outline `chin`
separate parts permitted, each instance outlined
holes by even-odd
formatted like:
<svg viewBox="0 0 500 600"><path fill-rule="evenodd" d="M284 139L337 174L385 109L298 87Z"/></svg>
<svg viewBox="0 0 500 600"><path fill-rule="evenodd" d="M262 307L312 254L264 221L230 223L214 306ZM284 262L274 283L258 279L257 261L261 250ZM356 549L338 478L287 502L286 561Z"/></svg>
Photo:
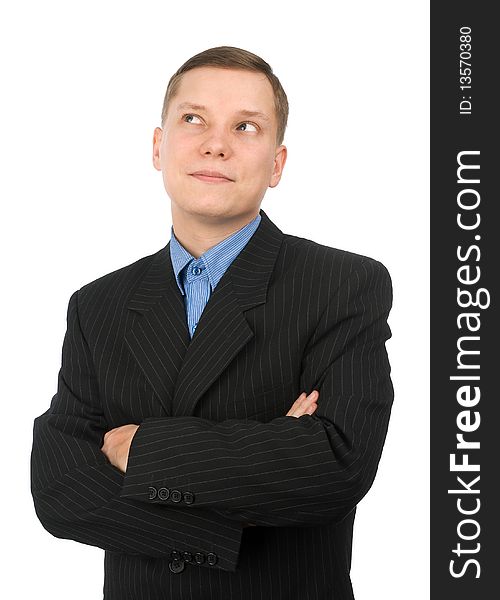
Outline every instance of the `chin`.
<svg viewBox="0 0 500 600"><path fill-rule="evenodd" d="M209 197L204 197L178 203L178 206L184 211L193 215L212 218L228 216L234 216L235 209L236 205L234 199L230 201L226 199Z"/></svg>

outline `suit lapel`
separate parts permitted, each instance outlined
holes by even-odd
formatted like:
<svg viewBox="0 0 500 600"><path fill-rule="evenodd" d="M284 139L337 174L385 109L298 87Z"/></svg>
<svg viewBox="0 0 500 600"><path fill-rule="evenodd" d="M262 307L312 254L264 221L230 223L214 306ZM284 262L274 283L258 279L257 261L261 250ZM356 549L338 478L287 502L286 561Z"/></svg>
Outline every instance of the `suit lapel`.
<svg viewBox="0 0 500 600"><path fill-rule="evenodd" d="M153 257L149 268L128 302L127 307L130 313L126 327L125 340L138 365L155 391L167 414L171 414L171 408L175 382L190 341L187 326L183 298L177 286L171 264L169 243Z"/></svg>
<svg viewBox="0 0 500 600"><path fill-rule="evenodd" d="M230 363L252 338L254 333L248 323L244 313L266 301L268 285L282 241L283 234L261 208L261 222L252 237L226 271L211 295L198 323L194 336L191 341L188 331L183 297L176 283L170 257L170 242L155 255L147 272L127 304L127 308L134 313L125 334L125 339L135 359L155 391L168 416L192 416L199 399Z"/></svg>

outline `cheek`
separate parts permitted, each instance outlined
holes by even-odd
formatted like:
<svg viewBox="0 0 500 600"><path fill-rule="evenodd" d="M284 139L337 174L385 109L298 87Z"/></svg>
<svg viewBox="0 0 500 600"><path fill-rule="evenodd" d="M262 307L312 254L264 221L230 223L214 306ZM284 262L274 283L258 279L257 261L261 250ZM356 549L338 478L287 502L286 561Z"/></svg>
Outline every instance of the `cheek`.
<svg viewBox="0 0 500 600"><path fill-rule="evenodd" d="M178 170L182 165L186 166L186 158L189 152L189 146L188 141L181 136L177 135L174 133L169 133L165 138L162 150L162 166L167 172L172 173Z"/></svg>
<svg viewBox="0 0 500 600"><path fill-rule="evenodd" d="M246 144L236 148L235 151L235 155L239 159L235 162L239 162L243 166L245 173L252 173L252 178L256 175L260 176L263 172L267 172L269 168L269 154L262 149L259 145Z"/></svg>
<svg viewBox="0 0 500 600"><path fill-rule="evenodd" d="M269 155L255 154L249 154L247 158L249 167L249 169L245 172L250 176L247 182L255 187L267 186L273 170L273 164Z"/></svg>
<svg viewBox="0 0 500 600"><path fill-rule="evenodd" d="M162 168L164 179L168 178L172 185L177 185L182 178L187 168L188 162L184 159L181 151L177 150L175 151L167 151L163 157Z"/></svg>

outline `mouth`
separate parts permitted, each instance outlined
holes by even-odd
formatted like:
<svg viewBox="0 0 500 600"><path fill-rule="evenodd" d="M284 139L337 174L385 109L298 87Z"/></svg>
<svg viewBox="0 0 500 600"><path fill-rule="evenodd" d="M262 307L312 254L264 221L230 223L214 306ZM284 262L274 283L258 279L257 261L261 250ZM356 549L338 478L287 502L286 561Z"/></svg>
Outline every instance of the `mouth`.
<svg viewBox="0 0 500 600"><path fill-rule="evenodd" d="M198 171L189 175L201 181L208 183L229 183L234 181L230 179L223 174L216 171Z"/></svg>

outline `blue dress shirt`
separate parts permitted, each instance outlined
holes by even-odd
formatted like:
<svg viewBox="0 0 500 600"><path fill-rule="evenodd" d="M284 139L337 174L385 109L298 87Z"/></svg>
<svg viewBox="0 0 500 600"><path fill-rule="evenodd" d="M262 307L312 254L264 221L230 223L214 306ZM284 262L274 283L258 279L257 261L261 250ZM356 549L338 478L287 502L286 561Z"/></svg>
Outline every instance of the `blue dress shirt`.
<svg viewBox="0 0 500 600"><path fill-rule="evenodd" d="M184 298L189 335L192 339L199 320L212 292L227 269L248 242L257 228L261 220L261 216L259 213L252 221L230 236L208 250L196 260L180 243L175 236L173 226L171 226L170 253L173 268L178 286Z"/></svg>

